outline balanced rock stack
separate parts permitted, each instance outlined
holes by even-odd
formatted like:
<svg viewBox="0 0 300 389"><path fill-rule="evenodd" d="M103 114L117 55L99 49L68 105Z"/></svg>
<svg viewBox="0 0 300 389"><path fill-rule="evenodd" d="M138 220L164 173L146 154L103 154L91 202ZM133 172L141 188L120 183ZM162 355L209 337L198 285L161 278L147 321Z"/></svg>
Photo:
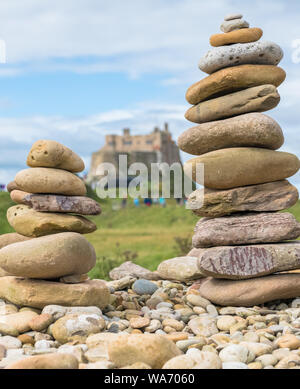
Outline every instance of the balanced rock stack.
<svg viewBox="0 0 300 389"><path fill-rule="evenodd" d="M196 215L203 217L196 225L193 240L193 248L199 248L198 267L202 274L209 277L199 288L202 296L219 305L250 306L278 299L286 299L300 296L300 274L291 274L292 269L300 269L300 242L292 241L300 236L300 225L291 213L277 213L294 205L298 199L298 190L285 179L299 171L300 163L296 156L287 152L275 151L282 146L284 139L282 131L278 123L270 117L261 113L277 106L280 98L276 88L285 80L285 71L277 66L283 56L281 48L275 43L260 40L263 31L259 28L249 28L249 24L242 19L241 14L227 16L221 26L222 33L211 36L210 42L213 47L199 62L199 68L210 75L188 88L186 100L193 105L186 113L186 119L199 124L179 136L179 146L183 151L198 156L185 163L186 172L196 182L196 168L198 163L204 164L204 189L198 189L189 196L188 203Z"/></svg>
<svg viewBox="0 0 300 389"><path fill-rule="evenodd" d="M17 305L38 308L42 308L47 305L54 304L69 306L97 306L101 308L108 304L110 292L102 280L89 280L87 274L94 266L96 262L96 254L94 248L82 235L96 230L96 225L82 215L95 215L100 214L101 210L97 202L87 197L85 184L75 173L84 171L84 164L81 158L68 148L57 142L48 140L40 140L33 145L27 159L27 164L30 168L21 171L15 176L15 181L8 186L12 200L18 204L8 209L7 218L11 226L15 229L16 233L1 235L0 240L0 297Z"/></svg>

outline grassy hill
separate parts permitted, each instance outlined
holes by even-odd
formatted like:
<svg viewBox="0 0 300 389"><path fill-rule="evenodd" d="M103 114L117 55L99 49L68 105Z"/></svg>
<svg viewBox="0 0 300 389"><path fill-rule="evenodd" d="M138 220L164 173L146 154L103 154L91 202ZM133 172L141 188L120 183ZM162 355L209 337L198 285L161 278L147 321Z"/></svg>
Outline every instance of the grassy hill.
<svg viewBox="0 0 300 389"><path fill-rule="evenodd" d="M85 236L95 247L97 255L97 266L89 273L92 278L108 278L108 272L114 267L129 259L153 271L161 261L180 255L186 254L190 247L194 227L198 219L190 210L177 206L174 200L168 200L166 209L155 205L149 208L142 205L136 209L130 201L125 209L112 210L121 204L118 200L105 199L100 201L102 209L102 214L95 217L89 217L98 225L98 230ZM3 192L0 195L0 234L14 231L6 221L6 209L13 205L8 194ZM300 222L300 201L289 210Z"/></svg>
<svg viewBox="0 0 300 389"><path fill-rule="evenodd" d="M4 192L0 192L0 234L9 233L9 232L13 232L13 230L8 223L6 219L6 212L8 208L16 204L10 200L10 197L8 193Z"/></svg>
<svg viewBox="0 0 300 389"><path fill-rule="evenodd" d="M114 267L127 260L132 261L150 269L155 270L160 262L178 255L186 254L189 249L194 226L198 218L183 207L176 206L175 200L168 200L166 209L155 205L149 208L142 205L137 209L130 201L125 209L113 210L112 208L121 204L118 200L105 199L100 201L103 214L89 218L97 224L98 230L85 236L95 247L97 255L97 266L89 273L92 278L108 278L108 272ZM9 193L0 192L0 234L13 232L6 219L6 209L15 204L10 201Z"/></svg>

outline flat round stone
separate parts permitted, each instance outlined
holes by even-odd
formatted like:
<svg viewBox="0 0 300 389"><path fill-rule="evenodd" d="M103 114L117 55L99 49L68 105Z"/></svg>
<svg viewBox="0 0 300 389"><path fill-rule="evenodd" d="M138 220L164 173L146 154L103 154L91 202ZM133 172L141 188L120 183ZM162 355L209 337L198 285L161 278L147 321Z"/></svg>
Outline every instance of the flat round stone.
<svg viewBox="0 0 300 389"><path fill-rule="evenodd" d="M232 19L227 21L225 21L221 24L220 29L222 31L225 33L240 29L247 28L249 27L249 23L243 19L237 18L236 19Z"/></svg>
<svg viewBox="0 0 300 389"><path fill-rule="evenodd" d="M244 43L239 43L227 46L222 46L213 48L207 52L205 56L200 59L199 64L199 69L209 74L226 67L234 66L244 64L257 64L278 65L283 56L283 51L277 44L269 41L256 41L258 42Z"/></svg>
<svg viewBox="0 0 300 389"><path fill-rule="evenodd" d="M267 111L276 107L280 101L280 97L275 86L271 85L261 85L236 92L202 102L192 107L186 112L185 117L188 120L199 124L226 118L242 114L253 112L262 112Z"/></svg>
<svg viewBox="0 0 300 389"><path fill-rule="evenodd" d="M274 273L292 270L300 268L300 242L290 242L288 243L266 244L253 245L216 247L206 250L198 260L198 265L199 269L204 275L216 278L231 279L245 279L259 277Z"/></svg>
<svg viewBox="0 0 300 389"><path fill-rule="evenodd" d="M178 145L180 149L187 153L195 155L201 155L215 150L236 147L260 147L275 150L281 147L284 142L284 136L281 128L275 120L268 116L260 113L249 113L240 115L227 119L208 122L191 128L182 133L178 139Z"/></svg>
<svg viewBox="0 0 300 389"><path fill-rule="evenodd" d="M244 16L240 13L230 13L232 14L227 14L224 18L225 21L228 21L236 19L242 19L243 17Z"/></svg>
<svg viewBox="0 0 300 389"><path fill-rule="evenodd" d="M281 242L280 241L296 239L300 236L300 224L291 213L283 213L271 212L265 213L250 213L227 216L215 218L201 218L196 225L195 230L192 240L193 246L197 248L202 248L216 246L224 246L248 244Z"/></svg>
<svg viewBox="0 0 300 389"><path fill-rule="evenodd" d="M36 280L9 276L0 278L0 297L10 302L19 306L28 306L41 309L48 305L76 306L80 307L85 306L96 306L102 309L109 304L110 293L104 281L100 280L90 280L83 283L75 284L66 284L52 281Z"/></svg>
<svg viewBox="0 0 300 389"><path fill-rule="evenodd" d="M38 212L25 205L17 205L8 209L7 214L7 219L9 223L19 234L30 237L37 237L64 232L75 232L83 234L90 233L96 230L97 226L91 221L81 216L72 215L57 213Z"/></svg>
<svg viewBox="0 0 300 389"><path fill-rule="evenodd" d="M299 194L297 188L289 183L287 180L283 180L264 184L252 185L224 190L218 190L206 188L197 190L191 193L187 202L189 207L197 216L206 217L218 217L245 211L265 212L276 211L287 209L296 204L299 198Z"/></svg>
<svg viewBox="0 0 300 389"><path fill-rule="evenodd" d="M208 76L189 87L186 93L186 99L189 103L194 105L208 99L214 98L238 91L257 86L270 84L278 87L285 80L286 74L282 68L271 65L253 65L242 65L225 68L218 71Z"/></svg>
<svg viewBox="0 0 300 389"><path fill-rule="evenodd" d="M245 28L237 30L221 34L215 34L210 37L210 42L211 46L216 47L232 44L256 42L257 41L262 37L263 33L262 29L258 28Z"/></svg>
<svg viewBox="0 0 300 389"><path fill-rule="evenodd" d="M76 233L66 232L33 239L23 242L12 244L1 249L0 252L0 267L12 275L32 278L53 279L65 276L77 274L84 274L88 272L95 266L96 260L96 254L93 246L81 235Z"/></svg>
<svg viewBox="0 0 300 389"><path fill-rule="evenodd" d="M16 175L15 179L18 189L29 193L50 194L59 194L73 196L86 196L86 188L84 182L76 175L64 170L51 168L30 168L21 171Z"/></svg>
<svg viewBox="0 0 300 389"><path fill-rule="evenodd" d="M300 162L297 156L290 153L257 148L251 148L244 147L240 148L232 148L217 150L192 159L184 164L185 173L195 181L197 178L196 169L198 163L203 164L204 168L204 186L213 189L227 189L282 180L296 174L300 167ZM198 183L203 185L203 181Z"/></svg>
<svg viewBox="0 0 300 389"><path fill-rule="evenodd" d="M200 286L199 293L205 298L218 305L225 306L230 306L249 307L278 299L283 300L298 297L300 294L300 274L274 274L272 275L244 280L224 280L209 278L203 283Z"/></svg>
<svg viewBox="0 0 300 389"><path fill-rule="evenodd" d="M94 200L90 198L82 196L70 196L38 194L33 194L26 192L18 190L13 190L10 195L11 199L15 202L19 204L23 204L28 206L32 208L36 211L45 212L68 213L72 213L84 215L99 215L101 211L100 205Z"/></svg>

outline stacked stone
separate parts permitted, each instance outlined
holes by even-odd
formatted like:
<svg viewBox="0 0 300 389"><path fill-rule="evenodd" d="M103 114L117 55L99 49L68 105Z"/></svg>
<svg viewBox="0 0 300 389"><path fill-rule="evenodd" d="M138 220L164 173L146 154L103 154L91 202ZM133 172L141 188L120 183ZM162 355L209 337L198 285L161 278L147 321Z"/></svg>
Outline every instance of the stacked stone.
<svg viewBox="0 0 300 389"><path fill-rule="evenodd" d="M262 112L275 108L281 99L276 89L286 77L284 70L277 66L283 56L281 48L275 43L259 40L264 32L259 28L251 28L239 13L227 16L221 26L222 33L211 36L210 42L213 47L199 62L199 68L210 75L188 88L186 100L193 105L186 113L185 117L198 125L185 131L179 138L179 146L183 151L197 156L185 164L186 173L195 181L197 163L204 164L204 189L198 189L189 196L188 203L196 215L204 217L198 221L193 238L194 255L199 248L198 267L204 276L211 277L201 284L200 291L204 297L219 305L250 306L278 299L297 297L300 293L300 274L290 274L292 270L300 268L300 242L290 241L300 236L300 225L291 213L277 213L294 205L299 197L297 189L286 180L299 170L300 162L295 155L286 152L274 151L282 146L284 139L282 131L277 122ZM272 274L284 271L289 274Z"/></svg>
<svg viewBox="0 0 300 389"><path fill-rule="evenodd" d="M90 305L103 307L109 302L109 291L103 281L97 280L90 280L87 274L94 266L96 262L96 254L94 248L82 235L96 230L96 225L82 215L97 215L101 213L99 204L86 196L86 188L84 182L75 174L84 170L84 163L80 157L70 149L55 141L41 140L33 144L27 159L28 169L20 171L15 177L15 181L8 186L11 199L18 204L8 209L7 218L10 225L15 229L16 233L1 235L0 240L0 297L17 305L39 308L52 304L72 306L86 306Z"/></svg>

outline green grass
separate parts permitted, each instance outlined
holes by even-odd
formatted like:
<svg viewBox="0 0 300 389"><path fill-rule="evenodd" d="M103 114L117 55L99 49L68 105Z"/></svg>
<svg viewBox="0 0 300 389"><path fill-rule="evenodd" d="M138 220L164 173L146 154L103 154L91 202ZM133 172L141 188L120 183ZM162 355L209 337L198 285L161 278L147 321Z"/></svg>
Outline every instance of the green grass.
<svg viewBox="0 0 300 389"><path fill-rule="evenodd" d="M90 274L91 278L103 278L108 279L108 274L111 269L125 261L130 260L151 270L155 270L160 262L178 255L186 254L190 246L194 227L198 219L190 210L176 206L175 200L168 200L166 209L156 206L135 208L131 202L123 209L116 211L112 210L112 205L119 201L106 199L100 201L102 209L102 215L89 218L97 224L98 230L85 236L94 246L97 254L97 264ZM0 193L0 234L13 231L6 219L6 209L13 205L7 193ZM300 221L300 200L296 205L288 210Z"/></svg>
<svg viewBox="0 0 300 389"><path fill-rule="evenodd" d="M282 212L291 212L300 223L300 199L294 206L289 209L285 211Z"/></svg>
<svg viewBox="0 0 300 389"><path fill-rule="evenodd" d="M142 205L136 209L129 200L127 208L116 211L112 210L112 205L120 201L114 200L106 199L100 201L102 210L102 214L98 216L88 218L95 222L99 229L93 233L84 236L94 245L97 255L97 263L94 269L90 273L91 278L104 278L108 279L108 272L114 267L127 260L131 260L151 270L155 270L160 262L173 256L186 254L191 244L191 240L193 229L198 218L183 207L178 207L174 200L168 200L166 208L162 208L156 205L149 208ZM13 231L6 219L6 211L10 206L14 205L10 200L8 193L2 192L0 195L0 234Z"/></svg>
<svg viewBox="0 0 300 389"><path fill-rule="evenodd" d="M111 201L100 202L103 210L102 215L90 218L97 224L98 230L92 234L86 236L89 241L94 245L97 255L97 266L91 272L91 276L96 277L100 275L107 277L106 262L111 261L115 266L127 260L131 260L151 270L155 270L160 262L173 256L185 254L191 244L192 231L197 220L197 218L183 207L176 207L175 202L170 200L166 208L161 208L158 206L135 208L132 204L128 204L126 208L117 211L113 211L111 205ZM178 245L178 237L183 240L182 245Z"/></svg>
<svg viewBox="0 0 300 389"><path fill-rule="evenodd" d="M8 233L13 231L12 227L8 224L6 217L6 213L8 208L16 204L11 201L9 194L6 192L0 192L0 234Z"/></svg>

